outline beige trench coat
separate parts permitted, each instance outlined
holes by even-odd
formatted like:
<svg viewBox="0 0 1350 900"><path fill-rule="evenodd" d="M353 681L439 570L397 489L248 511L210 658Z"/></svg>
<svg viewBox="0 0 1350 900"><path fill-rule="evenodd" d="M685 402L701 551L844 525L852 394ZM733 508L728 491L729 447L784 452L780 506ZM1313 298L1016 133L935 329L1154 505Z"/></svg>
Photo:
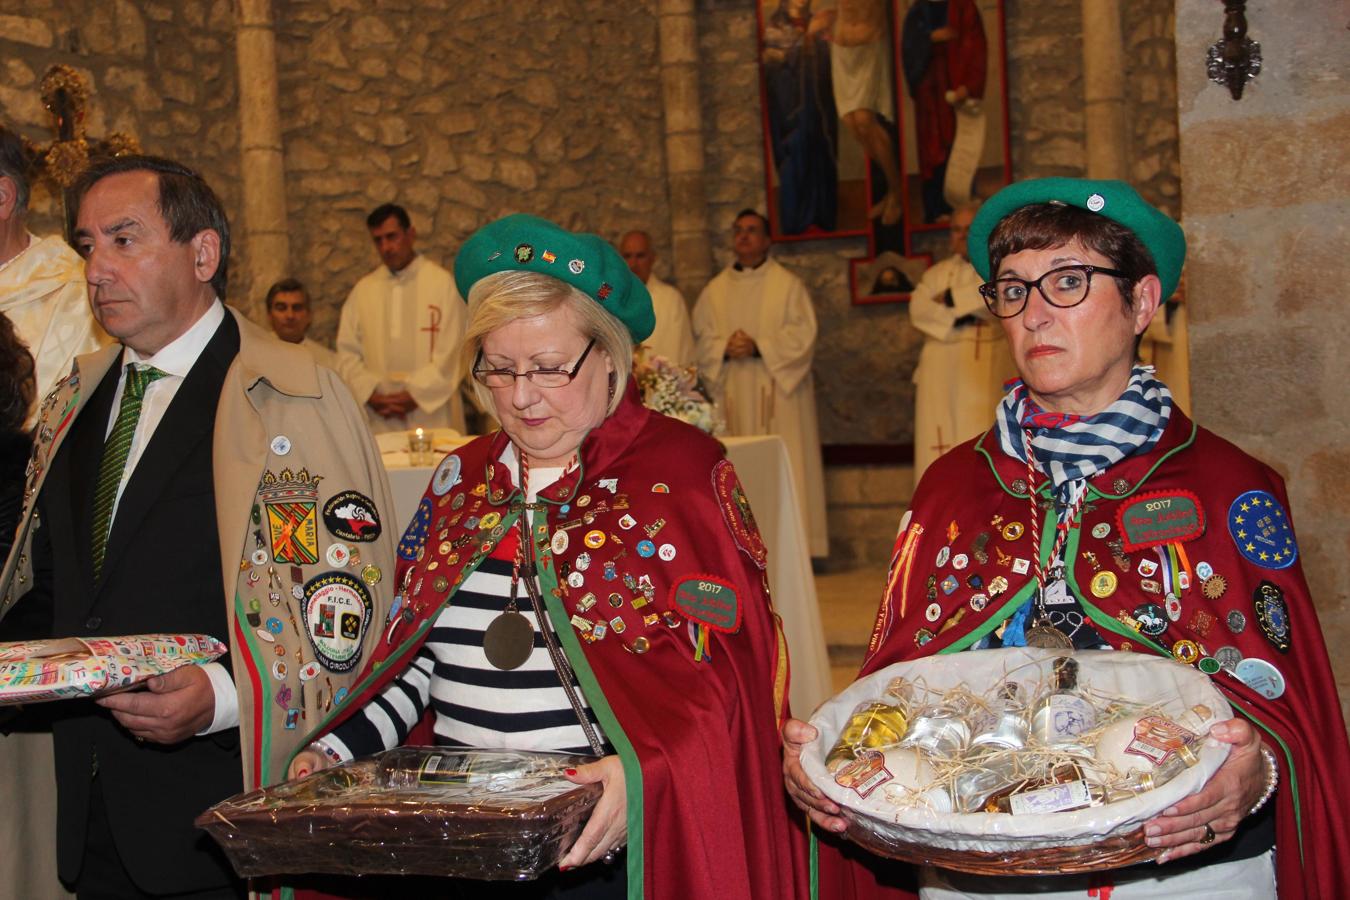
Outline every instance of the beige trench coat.
<svg viewBox="0 0 1350 900"><path fill-rule="evenodd" d="M300 691L301 670L315 672L316 647L312 640L292 639L299 655L281 679L274 676L271 648L247 619L254 608L285 620L287 631L305 629L304 600L290 593L289 562L275 566L286 582L275 607L269 598L267 566L253 566L255 505L260 509L262 534L268 535L267 512L258 492L265 473L319 476L315 509L317 562L301 566L306 586L319 574L333 571L325 551L339 541L324 524L323 508L335 495L353 490L374 502L381 529L374 541L346 542L356 558L342 572L367 584L371 606L362 623L357 659L365 659L380 638L394 592L395 546L404 523L385 519L395 514L384 468L361 411L335 372L317 366L304 348L279 341L231 309L240 327L240 349L227 374L217 410L213 436L214 484L223 581L221 588L232 633L215 636L228 643L239 702L243 780L247 789L284 780L290 756L308 742L308 734L346 694L361 665L339 673L321 665ZM120 343L76 359L71 373L42 402L16 543L0 574L0 618L23 597L32 585L31 558L35 503L52 460L89 397L122 352ZM51 777L50 738L25 735L6 738L0 750L0 790L8 794L13 782ZM30 846L0 846L3 858L17 861L51 843L55 825L40 823L44 810L27 809L24 828L14 834ZM56 889L54 876L50 885L33 885L36 897ZM291 703L277 702L289 688Z"/></svg>

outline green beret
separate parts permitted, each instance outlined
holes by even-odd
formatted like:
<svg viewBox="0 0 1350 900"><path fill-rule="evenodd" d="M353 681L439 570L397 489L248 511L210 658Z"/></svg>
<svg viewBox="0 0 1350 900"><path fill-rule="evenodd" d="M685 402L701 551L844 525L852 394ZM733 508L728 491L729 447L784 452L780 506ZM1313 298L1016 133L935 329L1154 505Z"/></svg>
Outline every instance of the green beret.
<svg viewBox="0 0 1350 900"><path fill-rule="evenodd" d="M467 300L472 286L483 278L502 271L515 270L535 272L552 276L576 288L593 299L625 325L635 343L648 339L656 326L651 297L644 283L633 274L623 259L612 246L597 235L570 232L547 220L527 214L513 214L497 220L478 230L465 242L455 260L454 273L459 294Z"/></svg>
<svg viewBox="0 0 1350 900"><path fill-rule="evenodd" d="M1163 300L1169 298L1176 289L1185 258L1186 242L1182 229L1174 220L1147 202L1126 182L1115 180L1095 180L1056 177L1022 181L1006 186L981 206L970 228L967 242L970 261L981 277L987 281L994 277L990 270L989 239L997 224L1008 215L1026 206L1044 203L1057 203L1081 208L1113 220L1133 232L1152 255L1161 284Z"/></svg>

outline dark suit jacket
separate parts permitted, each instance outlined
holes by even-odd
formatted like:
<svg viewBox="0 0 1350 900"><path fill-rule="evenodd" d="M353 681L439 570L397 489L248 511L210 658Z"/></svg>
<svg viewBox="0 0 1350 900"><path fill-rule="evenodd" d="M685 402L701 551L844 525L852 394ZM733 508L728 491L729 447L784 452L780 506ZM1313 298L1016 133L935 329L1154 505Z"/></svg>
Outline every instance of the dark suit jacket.
<svg viewBox="0 0 1350 900"><path fill-rule="evenodd" d="M222 577L212 474L212 429L225 375L239 348L239 329L228 313L171 402L123 491L110 534L101 579L94 581L90 548L93 495L114 393L124 364L109 369L58 452L39 503L42 526L34 543L35 591L44 594L55 636L125 635L139 633L204 633L228 641L228 624L220 596ZM239 738L235 729L166 746L138 742L103 709L89 700L60 704L53 727L58 795L58 860L61 879L74 883L83 858L91 785L101 786L119 854L132 879L148 893L174 893L220 887L234 880L233 872L212 840L193 826L193 819L207 807L242 790Z"/></svg>

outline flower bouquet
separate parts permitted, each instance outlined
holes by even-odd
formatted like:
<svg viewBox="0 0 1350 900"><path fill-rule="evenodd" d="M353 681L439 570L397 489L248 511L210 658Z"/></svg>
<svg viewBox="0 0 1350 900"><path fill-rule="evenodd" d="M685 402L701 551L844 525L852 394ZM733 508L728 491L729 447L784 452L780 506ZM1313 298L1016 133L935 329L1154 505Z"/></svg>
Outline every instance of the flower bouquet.
<svg viewBox="0 0 1350 900"><path fill-rule="evenodd" d="M653 354L643 346L635 353L634 374L641 391L644 405L653 410L692 425L711 435L723 434L725 426L717 409L702 385L695 368L675 366L663 357Z"/></svg>

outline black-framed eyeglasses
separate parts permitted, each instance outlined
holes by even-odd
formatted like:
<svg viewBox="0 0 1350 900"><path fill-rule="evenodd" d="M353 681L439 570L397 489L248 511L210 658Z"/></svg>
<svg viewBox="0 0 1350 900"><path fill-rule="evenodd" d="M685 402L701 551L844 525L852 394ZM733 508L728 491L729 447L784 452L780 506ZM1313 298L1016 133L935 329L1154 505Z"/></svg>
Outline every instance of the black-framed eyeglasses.
<svg viewBox="0 0 1350 900"><path fill-rule="evenodd" d="M566 386L576 378L591 350L596 345L596 339L592 338L574 365L570 370L563 368L539 368L524 372L517 372L511 369L480 369L483 356L482 349L478 351L472 371L473 377L488 388L513 387L517 378L524 377L536 386L543 388L554 388Z"/></svg>
<svg viewBox="0 0 1350 900"><path fill-rule="evenodd" d="M990 312L998 318L1012 318L1022 312L1033 288L1038 290L1049 304L1061 308L1071 308L1083 302L1088 295L1093 273L1117 277L1129 277L1117 269L1088 265L1068 265L1051 269L1034 281L1007 276L980 285L979 290Z"/></svg>

